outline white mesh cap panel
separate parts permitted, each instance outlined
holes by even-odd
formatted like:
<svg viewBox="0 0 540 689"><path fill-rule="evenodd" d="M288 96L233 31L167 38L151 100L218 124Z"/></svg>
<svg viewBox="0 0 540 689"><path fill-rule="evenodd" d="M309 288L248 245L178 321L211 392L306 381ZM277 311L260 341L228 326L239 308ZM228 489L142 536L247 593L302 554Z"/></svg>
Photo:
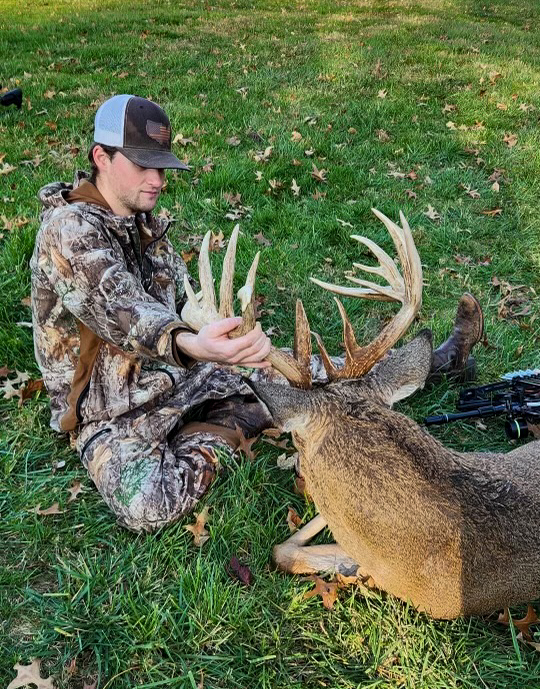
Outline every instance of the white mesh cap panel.
<svg viewBox="0 0 540 689"><path fill-rule="evenodd" d="M134 96L126 94L122 94L113 97L104 102L99 108L95 116L94 139L95 143L101 143L109 146L122 147L124 142L124 128L125 112L128 102Z"/></svg>

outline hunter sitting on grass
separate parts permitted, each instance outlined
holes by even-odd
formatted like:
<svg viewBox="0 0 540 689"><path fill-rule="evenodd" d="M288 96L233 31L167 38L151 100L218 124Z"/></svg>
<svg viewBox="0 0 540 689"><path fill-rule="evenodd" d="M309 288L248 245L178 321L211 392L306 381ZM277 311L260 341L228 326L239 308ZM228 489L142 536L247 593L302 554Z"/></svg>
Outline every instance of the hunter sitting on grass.
<svg viewBox="0 0 540 689"><path fill-rule="evenodd" d="M216 475L217 450L231 454L238 445L238 429L249 438L272 425L272 419L240 374L232 372L230 365L265 369L271 342L259 326L240 338L229 339L227 334L239 324L240 318L227 318L205 327L195 335L178 316L185 301L183 279L188 270L167 239L167 222L151 215L163 187L166 168L189 169L171 153L171 128L165 112L150 100L122 94L106 101L96 113L93 145L89 154L93 174L77 173L74 186L58 182L44 187L39 194L44 210L31 264L35 354L51 401L51 425L56 431L69 433L85 467L105 501L122 525L135 531L150 531L172 522L193 509ZM442 373L465 370L470 349L482 336L481 308L471 294L461 299L453 335L434 354L434 369Z"/></svg>

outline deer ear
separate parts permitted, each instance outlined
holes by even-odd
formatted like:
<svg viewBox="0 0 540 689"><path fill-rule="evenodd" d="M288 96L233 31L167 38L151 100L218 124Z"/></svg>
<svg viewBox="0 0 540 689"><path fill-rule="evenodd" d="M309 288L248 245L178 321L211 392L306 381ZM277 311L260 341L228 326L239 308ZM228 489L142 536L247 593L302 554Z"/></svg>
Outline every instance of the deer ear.
<svg viewBox="0 0 540 689"><path fill-rule="evenodd" d="M432 351L432 336L431 331L426 329L420 332L416 338L399 349L390 351L364 378L362 382L367 384L379 398L381 402L389 407L412 394L417 390L423 387L431 369Z"/></svg>

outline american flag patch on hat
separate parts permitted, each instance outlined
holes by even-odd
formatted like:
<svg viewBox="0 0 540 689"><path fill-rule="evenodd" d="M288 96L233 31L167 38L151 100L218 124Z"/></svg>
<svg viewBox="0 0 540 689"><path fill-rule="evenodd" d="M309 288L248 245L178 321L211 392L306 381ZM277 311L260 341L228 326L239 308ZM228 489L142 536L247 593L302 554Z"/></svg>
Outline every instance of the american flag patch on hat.
<svg viewBox="0 0 540 689"><path fill-rule="evenodd" d="M168 143L170 140L171 132L170 127L147 119L146 126L146 131L149 137L150 137L161 144Z"/></svg>

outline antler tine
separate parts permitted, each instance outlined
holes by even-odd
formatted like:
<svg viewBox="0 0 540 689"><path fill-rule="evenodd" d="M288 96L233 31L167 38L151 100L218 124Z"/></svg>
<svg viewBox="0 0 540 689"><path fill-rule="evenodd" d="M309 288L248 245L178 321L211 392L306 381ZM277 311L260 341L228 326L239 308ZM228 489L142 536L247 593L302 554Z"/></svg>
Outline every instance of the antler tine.
<svg viewBox="0 0 540 689"><path fill-rule="evenodd" d="M222 274L220 288L220 300L219 315L223 318L234 317L233 302L233 284L236 253L237 242L239 231L238 223L234 228L229 241L223 264Z"/></svg>
<svg viewBox="0 0 540 689"><path fill-rule="evenodd" d="M380 266L368 266L361 264L353 263L354 266L367 272L377 274L386 279L389 284L396 287L400 286L403 287L403 280L392 258L380 247L374 242L368 238L357 235L352 235L350 237L363 244L375 255L379 262Z"/></svg>
<svg viewBox="0 0 540 689"><path fill-rule="evenodd" d="M254 296L255 298L255 285L256 273L261 252L257 252L248 273L244 286L238 291L237 295L240 300L243 319L242 324L233 330L228 336L235 338L245 334L254 328L256 324Z"/></svg>
<svg viewBox="0 0 540 689"><path fill-rule="evenodd" d="M363 288L349 288L332 285L311 278L312 282L341 295L391 301L400 301L402 305L398 313L373 342L364 347L358 347L353 330L342 303L336 298L343 324L343 334L346 352L346 362L344 368L338 369L332 364L320 337L316 335L324 365L331 380L358 377L370 370L373 366L404 333L412 322L421 305L422 284L422 267L410 228L404 216L400 211L401 227L375 209L371 209L383 223L392 237L402 266L403 278L399 273L391 258L379 247L365 238L353 237L368 246L379 260L380 268L366 266L369 272L378 274L386 278L390 287L378 285L369 281L351 277L350 280L365 287Z"/></svg>
<svg viewBox="0 0 540 689"><path fill-rule="evenodd" d="M215 311L216 308L214 287L209 255L209 247L211 231L208 231L205 236L201 245L199 256L199 277L201 289L203 296L202 300L204 306L208 307Z"/></svg>

